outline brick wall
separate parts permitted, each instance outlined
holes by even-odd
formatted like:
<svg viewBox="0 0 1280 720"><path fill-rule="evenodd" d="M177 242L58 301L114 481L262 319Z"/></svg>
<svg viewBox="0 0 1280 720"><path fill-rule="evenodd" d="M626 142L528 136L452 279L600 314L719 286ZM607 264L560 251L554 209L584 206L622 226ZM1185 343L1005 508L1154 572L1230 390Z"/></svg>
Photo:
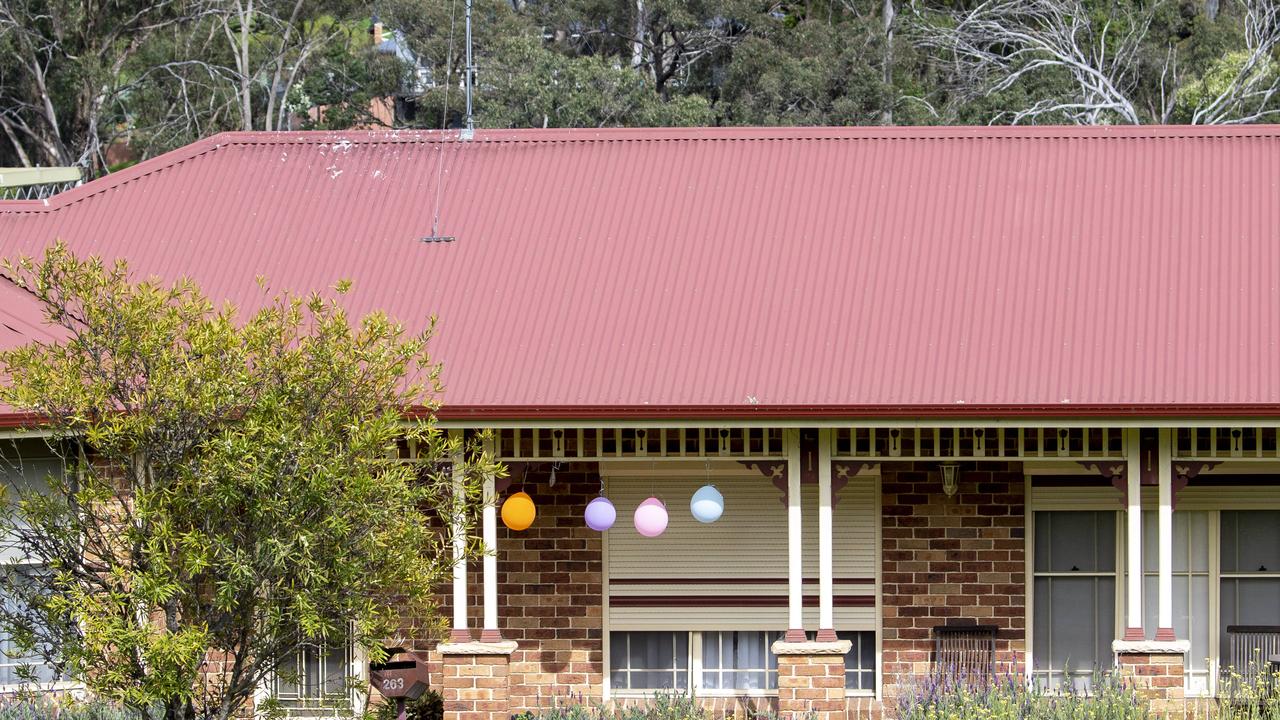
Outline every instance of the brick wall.
<svg viewBox="0 0 1280 720"><path fill-rule="evenodd" d="M504 655L450 655L443 658L443 687L442 691L444 710L449 720L505 720L510 717L509 688L509 658Z"/></svg>
<svg viewBox="0 0 1280 720"><path fill-rule="evenodd" d="M778 713L783 718L803 718L812 713L815 720L843 720L846 714L844 666L843 655L778 655Z"/></svg>
<svg viewBox="0 0 1280 720"><path fill-rule="evenodd" d="M1137 692L1149 700L1152 710L1158 714L1183 713L1185 697L1185 675L1184 656L1180 654L1138 654L1122 653L1117 655L1117 668L1123 678L1132 683Z"/></svg>
<svg viewBox="0 0 1280 720"><path fill-rule="evenodd" d="M962 622L998 626L997 661L1005 669L1021 669L1025 659L1025 517L1024 478L1020 463L963 463L958 471L959 491L951 498L942 493L941 475L935 463L886 463L882 465L882 490L883 672L888 697L907 676L928 674L933 651L932 629L937 625Z"/></svg>
<svg viewBox="0 0 1280 720"><path fill-rule="evenodd" d="M499 628L504 640L515 640L519 647L510 657L509 678L510 713L543 707L570 694L599 700L603 682L602 605L602 535L586 527L581 515L586 504L598 494L600 481L596 463L562 463L555 471L555 486L550 485L551 464L541 463L510 467L510 485L498 499L523 490L533 498L538 512L534 525L524 532L510 531L498 521ZM468 624L474 640L479 638L483 617L482 562L477 560L468 564L469 606ZM431 652L432 685L439 687L442 676L439 653ZM447 619L452 617L451 595L446 586L441 611Z"/></svg>
<svg viewBox="0 0 1280 720"><path fill-rule="evenodd" d="M556 694L579 693L598 699L603 683L602 606L602 535L586 527L581 515L587 503L598 495L600 483L598 467L595 463L561 464L554 487L549 486L550 465L513 468L510 492L527 491L538 505L538 516L533 528L517 534L499 526L499 609L504 638L520 643L511 663L512 712L544 705Z"/></svg>

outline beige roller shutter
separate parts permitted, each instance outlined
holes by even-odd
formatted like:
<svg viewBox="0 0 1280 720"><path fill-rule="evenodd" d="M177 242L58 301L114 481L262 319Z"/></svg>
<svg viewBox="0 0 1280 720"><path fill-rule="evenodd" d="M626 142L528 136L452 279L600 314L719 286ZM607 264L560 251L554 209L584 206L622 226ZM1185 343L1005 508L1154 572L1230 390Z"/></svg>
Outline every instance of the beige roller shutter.
<svg viewBox="0 0 1280 720"><path fill-rule="evenodd" d="M619 511L618 523L605 535L610 628L614 630L668 629L677 630L784 630L787 620L787 530L782 491L759 472L736 462L717 461L709 465L695 461L651 464L632 462L603 463L601 469L608 495ZM876 506L877 477L866 475L854 478L837 490L833 532L836 620L838 629L875 629ZM817 627L818 561L817 486L803 485L806 626ZM654 494L666 503L670 519L667 531L657 538L643 538L633 527L632 514L639 503ZM725 497L725 515L711 525L697 522L689 512L689 498L709 477Z"/></svg>

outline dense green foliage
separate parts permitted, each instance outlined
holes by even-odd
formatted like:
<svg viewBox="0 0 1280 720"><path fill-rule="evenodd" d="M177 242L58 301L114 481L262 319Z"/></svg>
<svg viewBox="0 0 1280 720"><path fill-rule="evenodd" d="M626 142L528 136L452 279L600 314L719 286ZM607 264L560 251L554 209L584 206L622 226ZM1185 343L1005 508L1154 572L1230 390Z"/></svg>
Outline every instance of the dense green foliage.
<svg viewBox="0 0 1280 720"><path fill-rule="evenodd" d="M32 486L6 498L0 487L0 532L9 552L40 571L0 563L0 579L13 601L0 604L0 631L13 637L20 655L35 654L52 664L56 676L82 682L98 696L167 720L228 720L301 646L353 642L379 660L383 640L402 632L425 638L444 630L434 594L453 570L452 542L438 528L456 518L469 537L478 508L480 475L500 471L481 456L451 467L447 462L465 451L431 422L439 368L426 353L430 329L413 335L380 313L349 321L338 299L262 295L259 309L241 316L229 304L216 309L191 282L132 282L126 264L81 260L57 245L40 261L22 260L5 271L36 296L63 340L0 352L0 402L33 415L49 436L47 450L61 457L67 472L48 477L48 491ZM426 409L426 420L405 421L405 409Z"/></svg>
<svg viewBox="0 0 1280 720"><path fill-rule="evenodd" d="M1277 44L1280 37L1279 0L475 0L476 118L479 127L749 124L1221 123L1266 121L1280 108ZM0 145L0 164L78 164L100 173L108 164L112 141L142 155L158 153L222 129L341 128L384 125L457 128L463 119L463 0L256 0L93 0L0 0ZM396 53L373 51L371 16L377 11ZM395 120L375 112L372 99L396 96L400 110Z"/></svg>
<svg viewBox="0 0 1280 720"><path fill-rule="evenodd" d="M405 720L443 720L444 714L443 697L434 690L427 690L418 698L406 701L405 706ZM391 700L385 700L372 709L369 713L369 720L397 720L398 715L396 702Z"/></svg>

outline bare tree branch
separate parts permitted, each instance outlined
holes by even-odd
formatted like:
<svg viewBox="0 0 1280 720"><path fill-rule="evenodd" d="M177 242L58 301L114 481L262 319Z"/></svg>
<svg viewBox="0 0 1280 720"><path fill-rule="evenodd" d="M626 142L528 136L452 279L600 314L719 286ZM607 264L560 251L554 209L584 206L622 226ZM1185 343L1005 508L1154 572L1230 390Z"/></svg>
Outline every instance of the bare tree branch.
<svg viewBox="0 0 1280 720"><path fill-rule="evenodd" d="M986 0L969 11L927 13L912 5L918 46L935 53L947 65L963 97L968 100L1003 91L1033 76L1055 74L1066 79L1066 96L1039 100L1027 107L1009 110L1013 122L1032 121L1046 117L1063 117L1079 125L1118 121L1130 124L1142 123L1132 99L1136 84L1139 50L1152 22L1152 11L1123 3L1123 31L1113 31L1112 19L1098 27L1081 0Z"/></svg>

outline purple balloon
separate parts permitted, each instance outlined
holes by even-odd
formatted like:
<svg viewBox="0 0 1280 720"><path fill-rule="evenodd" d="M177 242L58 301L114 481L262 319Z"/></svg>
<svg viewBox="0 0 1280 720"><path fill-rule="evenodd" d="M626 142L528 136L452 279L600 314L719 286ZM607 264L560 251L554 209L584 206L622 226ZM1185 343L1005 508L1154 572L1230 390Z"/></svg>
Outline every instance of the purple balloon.
<svg viewBox="0 0 1280 720"><path fill-rule="evenodd" d="M636 530L643 536L652 538L661 535L666 529L668 522L668 514L664 504L655 497L650 497L641 503L636 509L633 519Z"/></svg>
<svg viewBox="0 0 1280 720"><path fill-rule="evenodd" d="M586 525L596 531L602 532L610 529L616 519L616 510L613 504L606 498L602 496L594 499L586 507L584 514Z"/></svg>

